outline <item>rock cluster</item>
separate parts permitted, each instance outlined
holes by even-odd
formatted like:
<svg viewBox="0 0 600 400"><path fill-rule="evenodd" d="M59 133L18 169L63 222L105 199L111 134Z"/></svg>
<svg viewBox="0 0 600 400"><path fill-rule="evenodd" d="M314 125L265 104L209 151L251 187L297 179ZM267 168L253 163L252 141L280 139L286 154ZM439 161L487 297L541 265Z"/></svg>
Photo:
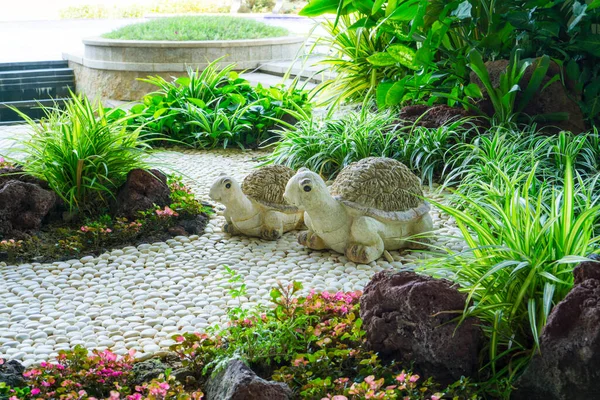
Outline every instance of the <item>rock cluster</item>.
<svg viewBox="0 0 600 400"><path fill-rule="evenodd" d="M468 319L458 326L453 320L462 312L465 306L465 295L460 293L449 281L439 280L409 272L393 273L385 271L376 274L366 287L360 301L361 313L369 347L385 356L404 361L408 365L413 362L416 369L426 376L431 376L441 383L451 383L463 376L474 376L478 368L478 355L482 342L482 333L478 327L478 321L473 318Z"/></svg>
<svg viewBox="0 0 600 400"><path fill-rule="evenodd" d="M528 367L516 384L517 389L512 396L512 400L551 400L596 399L600 393L600 262L592 261L580 264L574 271L575 285L571 291L552 311L540 339L540 352L534 356Z"/></svg>

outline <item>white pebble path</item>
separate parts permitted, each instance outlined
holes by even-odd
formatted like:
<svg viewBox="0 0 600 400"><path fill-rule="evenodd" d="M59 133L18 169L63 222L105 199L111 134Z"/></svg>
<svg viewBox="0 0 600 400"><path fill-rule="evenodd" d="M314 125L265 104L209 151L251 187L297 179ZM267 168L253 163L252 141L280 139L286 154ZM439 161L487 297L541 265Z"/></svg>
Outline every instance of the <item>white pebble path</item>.
<svg viewBox="0 0 600 400"><path fill-rule="evenodd" d="M231 287L224 266L229 266L245 279L248 296L240 299L245 307L268 303L270 290L278 282L302 281L305 290L330 291L363 289L374 273L384 269L411 269L424 254L391 252L395 262L389 263L382 259L369 265L357 265L338 253L310 251L296 243L296 233L288 233L275 243L246 237L227 237L221 231L223 207L217 206L218 214L212 218L202 236L178 237L162 243L144 244L112 251L99 256L48 264L0 265L0 357L20 360L27 366L54 358L59 350L71 348L80 343L88 348L111 349L120 355L135 348L139 355L156 352L172 344L171 336L178 332L201 331L211 324L226 322L227 307L239 305L227 292ZM240 180L259 163L252 159L261 153L230 150L199 151L185 150L158 152L159 168L171 168L185 176L187 182L201 199L208 201L209 186L222 171ZM457 229L448 221L448 217L433 209L432 216L441 236L437 244L461 250L463 242L444 236L457 235Z"/></svg>

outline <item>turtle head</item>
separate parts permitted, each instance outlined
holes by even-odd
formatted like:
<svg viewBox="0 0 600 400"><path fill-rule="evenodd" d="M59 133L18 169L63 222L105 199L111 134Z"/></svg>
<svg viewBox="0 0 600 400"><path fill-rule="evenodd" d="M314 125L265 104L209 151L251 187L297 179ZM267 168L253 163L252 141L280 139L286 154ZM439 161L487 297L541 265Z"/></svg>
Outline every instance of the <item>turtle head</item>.
<svg viewBox="0 0 600 400"><path fill-rule="evenodd" d="M322 204L324 199L330 197L327 187L321 177L317 174L305 168L301 168L287 183L284 195L284 198L288 203L305 210L317 207Z"/></svg>
<svg viewBox="0 0 600 400"><path fill-rule="evenodd" d="M241 192L241 188L238 182L234 178L227 176L221 176L214 182L209 193L209 197L213 200L225 204L229 203L234 197L239 196Z"/></svg>

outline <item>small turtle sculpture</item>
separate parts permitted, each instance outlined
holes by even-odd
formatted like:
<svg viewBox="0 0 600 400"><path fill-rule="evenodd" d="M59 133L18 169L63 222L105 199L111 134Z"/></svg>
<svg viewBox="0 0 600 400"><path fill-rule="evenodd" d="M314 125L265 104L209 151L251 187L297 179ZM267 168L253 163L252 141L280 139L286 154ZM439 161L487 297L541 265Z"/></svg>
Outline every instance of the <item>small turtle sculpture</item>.
<svg viewBox="0 0 600 400"><path fill-rule="evenodd" d="M385 250L396 250L404 248L423 248L428 240L422 234L420 238L408 238L432 230L433 226L429 213L430 205L422 199L423 194L419 179L402 163L389 158L371 157L351 164L344 168L329 188L320 176L304 168L291 178L286 187L284 198L290 203L305 211L304 220L308 230L299 233L298 238L299 243L315 250L330 249L346 255L348 259L357 263L365 264L375 260L382 256Z"/></svg>
<svg viewBox="0 0 600 400"><path fill-rule="evenodd" d="M212 200L222 203L226 206L224 214L226 222L223 226L223 231L233 235L241 234L259 237L268 240L275 240L281 237L283 233L303 227L303 212L296 207L286 203L283 198L286 183L294 175L294 171L287 167L279 165L272 165L263 167L254 171L244 179L241 186L233 177L222 176L212 185L209 195Z"/></svg>

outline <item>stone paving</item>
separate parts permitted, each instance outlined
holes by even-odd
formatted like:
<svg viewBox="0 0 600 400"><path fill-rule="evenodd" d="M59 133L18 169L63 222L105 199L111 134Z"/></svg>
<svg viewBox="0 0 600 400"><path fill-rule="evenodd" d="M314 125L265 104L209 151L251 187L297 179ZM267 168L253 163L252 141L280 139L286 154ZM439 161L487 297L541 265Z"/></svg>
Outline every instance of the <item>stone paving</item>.
<svg viewBox="0 0 600 400"><path fill-rule="evenodd" d="M156 352L172 343L171 336L178 332L204 330L208 325L225 322L227 308L240 303L230 297L226 265L243 277L247 285L248 296L240 299L245 308L268 303L269 289L279 282L302 281L306 290L330 291L362 289L374 273L383 269L410 269L426 254L391 252L394 263L382 259L369 265L356 265L338 253L309 251L296 242L295 233L288 233L275 242L243 237L229 237L222 233L222 207L217 207L217 215L212 217L203 236L178 237L163 243L151 243L116 250L98 256L48 264L0 265L0 357L19 360L29 365L53 358L59 349L67 349L79 344L92 348L110 348L121 354L132 348L138 349L138 355ZM255 158L265 153L230 150L201 151L158 151L154 157L158 167L180 173L201 199L206 201L210 185L222 171L241 180L258 162ZM437 245L461 250L463 243L448 236L457 235L457 230L445 215L433 210L432 215L439 232ZM0 145L6 132L0 129Z"/></svg>

